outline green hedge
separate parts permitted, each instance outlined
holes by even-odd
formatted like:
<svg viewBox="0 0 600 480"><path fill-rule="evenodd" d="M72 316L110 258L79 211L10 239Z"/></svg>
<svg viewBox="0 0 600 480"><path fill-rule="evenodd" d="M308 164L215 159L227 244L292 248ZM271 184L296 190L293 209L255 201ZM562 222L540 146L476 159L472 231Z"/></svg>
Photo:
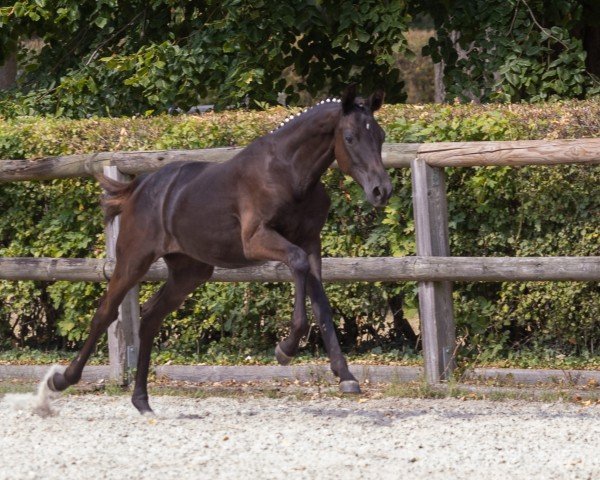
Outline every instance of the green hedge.
<svg viewBox="0 0 600 480"><path fill-rule="evenodd" d="M597 166L512 167L448 169L450 230L452 254L465 256L600 255L600 175ZM462 354L481 359L509 358L519 352L534 350L557 355L596 355L600 339L600 294L597 284L585 283L456 283L454 292L459 336L463 345ZM0 119L0 160L103 151L213 147L245 144L273 128L290 112L278 107L264 112L235 111L197 116L73 120L37 118ZM385 106L378 115L389 142L416 142L538 139L594 137L600 133L600 101L587 101L530 105ZM269 349L288 328L292 302L291 287L286 284L209 284L199 289L166 323L157 345L181 353L238 353L243 355ZM0 256L98 257L104 255L102 219L97 200L99 190L94 181L84 179L4 184L0 188ZM79 346L104 285L61 282L0 282L0 346L21 345L68 348ZM359 187L332 170L325 179L333 198L333 208L323 234L324 255L414 255L414 231L409 171L394 170L395 195L385 211L376 211L365 203ZM327 285L342 339L347 351L367 348L407 350L385 314L390 298L403 301L406 313L415 310L415 284L354 284ZM321 348L312 335L307 348ZM146 285L141 293L147 298L153 288Z"/></svg>

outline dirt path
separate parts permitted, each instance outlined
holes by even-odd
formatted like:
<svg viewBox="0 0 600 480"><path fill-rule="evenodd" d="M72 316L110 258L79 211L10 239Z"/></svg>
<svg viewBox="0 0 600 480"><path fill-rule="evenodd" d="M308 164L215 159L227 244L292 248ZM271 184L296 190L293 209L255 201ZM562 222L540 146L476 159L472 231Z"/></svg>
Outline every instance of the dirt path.
<svg viewBox="0 0 600 480"><path fill-rule="evenodd" d="M10 409L0 401L0 479L195 479L240 479L253 478L332 479L468 479L497 478L600 479L600 406L510 401L505 402L389 398L383 399L348 399L328 398L297 400L293 398L213 398L197 399L162 396L152 398L157 418L140 417L125 396L89 395L65 396L55 402L60 414L46 419Z"/></svg>

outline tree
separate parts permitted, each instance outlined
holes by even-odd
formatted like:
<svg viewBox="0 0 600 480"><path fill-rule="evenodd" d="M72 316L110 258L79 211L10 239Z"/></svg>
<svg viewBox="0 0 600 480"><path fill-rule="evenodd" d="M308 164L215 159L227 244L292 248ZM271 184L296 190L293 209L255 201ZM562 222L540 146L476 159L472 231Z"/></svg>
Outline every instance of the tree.
<svg viewBox="0 0 600 480"><path fill-rule="evenodd" d="M16 80L17 68L16 56L15 52L11 52L4 60L0 65L0 90L3 90L11 88L15 85Z"/></svg>
<svg viewBox="0 0 600 480"><path fill-rule="evenodd" d="M403 97L395 56L406 51L405 32L409 18L403 0L369 0L359 1L307 0L295 2L269 2L262 0L193 1L189 0L134 0L127 2L82 0L22 0L0 9L0 40L38 36L44 45L40 50L24 49L20 52L20 62L25 72L20 81L21 91L27 93L33 110L70 116L118 114L166 110L171 104L186 108L208 99L219 107L259 102L274 103L282 91L291 103L297 102L301 91L313 94L338 92L349 82L358 81L367 91L377 86L387 89L393 101Z"/></svg>
<svg viewBox="0 0 600 480"><path fill-rule="evenodd" d="M600 43L594 42L600 31L600 4L593 0L424 0L416 8L429 12L434 19L437 38L432 38L425 50L436 62L443 62L446 98L482 101L536 101L561 98L579 98L600 93Z"/></svg>
<svg viewBox="0 0 600 480"><path fill-rule="evenodd" d="M215 103L218 108L247 105L253 107L276 103L284 95L288 104L299 104L305 93L315 96L337 94L349 82L358 82L366 92L376 86L385 88L390 102L404 100L398 58L410 54L404 34L413 17L432 18L437 33L423 51L442 67L446 100L505 101L540 101L558 98L580 98L600 93L600 3L596 0L420 0L408 3L402 0L303 0L292 2L253 0L132 0L128 2L80 0L13 0L0 7L0 66L18 49L20 73L18 88L0 95L0 114L39 113L79 117L89 115L126 115L165 111L175 104L184 110L203 102Z"/></svg>

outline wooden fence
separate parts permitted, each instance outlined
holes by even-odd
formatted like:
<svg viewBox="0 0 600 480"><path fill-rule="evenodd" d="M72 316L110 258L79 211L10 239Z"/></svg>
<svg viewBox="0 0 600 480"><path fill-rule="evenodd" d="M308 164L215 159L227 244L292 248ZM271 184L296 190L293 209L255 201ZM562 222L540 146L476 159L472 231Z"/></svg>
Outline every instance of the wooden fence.
<svg viewBox="0 0 600 480"><path fill-rule="evenodd" d="M417 281L426 378L430 384L447 379L454 367L455 333L451 281L600 281L600 256L580 257L451 257L448 242L448 224L444 167L549 165L579 163L589 165L600 165L600 138L571 140L492 142L450 142L426 144L385 144L383 151L384 165L391 168L410 167L412 172L413 198L417 244L417 257L327 258L323 260L323 279L330 282L353 281ZM113 178L155 170L168 163L179 160L222 162L236 154L240 148L217 148L202 150L181 150L150 152L114 152L46 158L31 160L0 160L0 182L78 177L102 172ZM114 267L114 242L118 233L118 221L107 232L107 259L0 258L0 280L38 280L105 281ZM137 324L139 320L139 302L135 288L122 304L118 321L113 324L109 333L110 364L113 378L123 380L134 366L137 354ZM242 281L291 281L286 265L270 262L263 266L233 270L216 269L211 281L237 282ZM160 260L152 268L144 280L157 281L166 279L166 267Z"/></svg>

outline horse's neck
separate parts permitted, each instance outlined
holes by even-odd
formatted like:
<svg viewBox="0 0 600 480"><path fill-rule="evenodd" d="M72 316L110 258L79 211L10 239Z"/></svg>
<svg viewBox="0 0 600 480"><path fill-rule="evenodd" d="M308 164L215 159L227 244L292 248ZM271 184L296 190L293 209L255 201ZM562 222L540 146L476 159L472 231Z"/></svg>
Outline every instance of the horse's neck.
<svg viewBox="0 0 600 480"><path fill-rule="evenodd" d="M317 112L313 115L307 114L305 119L300 118L296 119L297 125L290 125L281 139L281 154L289 164L293 176L295 193L300 196L317 183L322 175L334 160L334 140L335 130L339 116L336 111L329 109L331 111Z"/></svg>

